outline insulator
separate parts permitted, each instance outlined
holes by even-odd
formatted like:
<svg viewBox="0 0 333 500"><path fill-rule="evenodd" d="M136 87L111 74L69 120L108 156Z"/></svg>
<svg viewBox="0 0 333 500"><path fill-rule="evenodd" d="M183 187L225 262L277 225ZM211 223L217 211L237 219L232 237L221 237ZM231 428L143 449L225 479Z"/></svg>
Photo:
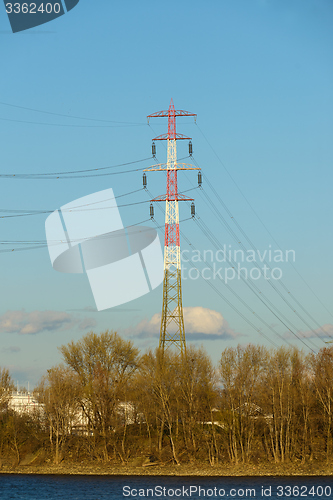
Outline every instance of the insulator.
<svg viewBox="0 0 333 500"><path fill-rule="evenodd" d="M192 143L193 142L189 141L189 156L192 156L193 152L193 148Z"/></svg>
<svg viewBox="0 0 333 500"><path fill-rule="evenodd" d="M156 153L156 146L154 142L152 142L152 155L155 159Z"/></svg>
<svg viewBox="0 0 333 500"><path fill-rule="evenodd" d="M194 202L192 202L191 207L191 216L194 217L195 217L195 206Z"/></svg>
<svg viewBox="0 0 333 500"><path fill-rule="evenodd" d="M150 216L152 220L154 217L154 208L153 204L150 204Z"/></svg>
<svg viewBox="0 0 333 500"><path fill-rule="evenodd" d="M200 170L198 173L198 186L201 187L202 183L202 174Z"/></svg>
<svg viewBox="0 0 333 500"><path fill-rule="evenodd" d="M147 178L145 173L143 173L143 186L145 190L147 186Z"/></svg>

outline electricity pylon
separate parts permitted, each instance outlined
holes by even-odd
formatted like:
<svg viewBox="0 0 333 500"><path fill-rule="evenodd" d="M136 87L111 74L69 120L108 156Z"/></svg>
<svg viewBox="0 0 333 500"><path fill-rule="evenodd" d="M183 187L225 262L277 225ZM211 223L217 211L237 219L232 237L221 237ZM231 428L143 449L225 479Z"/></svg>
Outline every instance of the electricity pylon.
<svg viewBox="0 0 333 500"><path fill-rule="evenodd" d="M181 110L175 110L172 98L169 109L148 115L148 119L155 117L168 117L168 133L155 137L153 141L167 140L167 163L154 165L144 171L167 171L167 193L150 201L166 201L165 218L164 265L163 294L163 300L161 320L159 346L163 351L173 344L178 348L182 356L186 355L185 329L184 324L182 301L181 270L180 240L179 231L179 216L178 201L194 201L178 193L177 172L184 170L201 170L186 163L177 163L176 140L192 140L189 137L176 133L176 116L196 116L196 114Z"/></svg>

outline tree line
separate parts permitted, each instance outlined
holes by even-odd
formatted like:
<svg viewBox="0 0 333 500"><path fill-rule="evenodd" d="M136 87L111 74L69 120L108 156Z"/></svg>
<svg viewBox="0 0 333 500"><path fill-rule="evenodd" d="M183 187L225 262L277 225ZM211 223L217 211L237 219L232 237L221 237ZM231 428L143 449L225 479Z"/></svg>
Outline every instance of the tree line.
<svg viewBox="0 0 333 500"><path fill-rule="evenodd" d="M136 460L163 463L237 463L330 461L333 457L333 347L323 348L317 353L305 354L297 348L268 349L259 345L229 347L223 350L219 363L215 366L203 348L198 348L188 345L186 355L183 359L173 351L149 350L141 354L131 341L121 338L116 332L108 331L100 334L90 332L80 340L60 347L64 363L48 369L33 393L39 404L34 412L17 414L9 405L13 382L7 369L0 368L0 460L19 464L29 456L31 460L50 461L58 464L63 460L76 461L89 460L128 464Z"/></svg>

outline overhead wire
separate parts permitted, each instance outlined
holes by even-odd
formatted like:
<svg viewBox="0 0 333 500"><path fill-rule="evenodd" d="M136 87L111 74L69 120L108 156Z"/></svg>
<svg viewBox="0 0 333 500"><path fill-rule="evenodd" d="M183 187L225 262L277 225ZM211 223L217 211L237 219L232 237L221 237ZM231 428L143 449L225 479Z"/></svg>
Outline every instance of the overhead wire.
<svg viewBox="0 0 333 500"><path fill-rule="evenodd" d="M108 210L115 209L125 207L148 203L144 199L144 201L134 202L131 203L107 207L87 208L82 208L78 209L72 208L64 209L61 211L68 212L82 212L87 211ZM55 209L49 210L43 210L31 212L17 214L0 216L0 219L13 218L40 215L54 213Z"/></svg>
<svg viewBox="0 0 333 500"><path fill-rule="evenodd" d="M10 173L4 174L0 174L0 177L6 177L10 178L14 177L18 178L21 176L39 177L43 176L47 177L48 176L53 176L73 174L77 174L82 173L99 171L104 170L116 168L142 162L153 159L152 157L148 157L142 159L124 163L104 167L100 167L80 170L71 171L53 172L27 173L22 173L14 174Z"/></svg>
<svg viewBox="0 0 333 500"><path fill-rule="evenodd" d="M224 296L221 291L216 288L211 282L205 278L200 270L190 261L189 262L190 266L198 271L200 275L209 286L242 318L248 324L257 332L265 338L276 347L278 346L250 321L247 317L243 315L239 309ZM227 287L230 292L253 314L275 334L281 338L282 340L290 345L287 339L284 338L277 332L264 320L247 305L245 301L228 285L220 278L219 278ZM189 245L191 247L195 249L194 246L181 230L180 232L182 237ZM146 190L152 198L152 193L147 189ZM203 260L208 266L212 269L208 262ZM164 213L163 209L158 205L159 209ZM153 219L156 225L157 225L157 221ZM193 219L191 216L189 219ZM163 227L162 225L157 227Z"/></svg>
<svg viewBox="0 0 333 500"><path fill-rule="evenodd" d="M33 179L43 178L38 176L43 176L43 177L48 176L47 178L53 178L50 176L55 175L65 175L67 176L62 178L72 178L90 177L93 175L91 175L76 176L72 177L66 175L74 173L76 172L63 172L61 173L55 174L49 173L51 174L30 174L31 177L30 178L35 178ZM257 327L250 322L249 321L241 312L237 310L237 313L260 334L265 336L261 331L257 329ZM123 172L115 172L103 174L97 174L97 176L112 175L116 175L122 173L126 173L143 170L145 169L133 169L135 170L130 170ZM214 289L218 292L220 296L222 295L224 300L226 300L229 305L235 310L233 304L220 293L213 284L206 280L204 281L207 283ZM88 172L99 170L117 167L115 166L113 167L104 167L100 169L91 169L84 171L76 171L80 173L90 171ZM139 202L122 205L119 205L119 207L126 206L130 206L142 203L148 203L145 201L143 202ZM29 174L18 174L17 178L28 178L30 177L27 177ZM36 214L34 213L30 213L28 214L21 214L17 216L32 215ZM41 211L39 212L35 212L38 213L48 213L51 211ZM6 177L7 175L2 173L1 177ZM245 302L241 302L248 308L249 308ZM143 161L151 158L147 158L143 160L137 160L139 161ZM265 326L270 327L269 325L264 322ZM8 175L8 177L13 177L13 175ZM277 335L281 337L278 333L274 331ZM37 247L40 248L45 247L45 245L41 246L43 247ZM28 247L27 249L34 248L32 247ZM12 250L3 250L6 251L14 251ZM288 342L287 340L283 338L283 340ZM122 195L119 196L125 196L126 194ZM268 337L267 340L271 341ZM190 218L188 219L184 219L187 220L192 219ZM192 265L192 263L191 262L192 267L196 267ZM238 299L242 301L244 299ZM62 177L55 177L57 178L61 178ZM186 238L184 234L183 236L185 238ZM20 249L18 250L24 250L22 249L24 248ZM232 290L230 287L228 289ZM132 163L136 163L134 162L129 162ZM244 195L243 195L245 199L246 199ZM16 176L15 173L14 176ZM234 291L231 292L234 293Z"/></svg>
<svg viewBox="0 0 333 500"><path fill-rule="evenodd" d="M203 189L202 191L208 203L217 217L223 224L225 228L236 242L240 246L244 252L246 252L246 248L223 216L214 203L211 197ZM272 282L271 280L266 280L268 284L279 296L292 311L309 329L312 333L322 341L323 339L311 326L305 319L289 302ZM262 294L270 305L278 314L280 316L292 326L293 330L297 330L297 329L290 320L286 318L270 300L258 289L257 291ZM237 227L252 247L255 252L259 251L253 244L236 220ZM229 216L234 220L235 220L231 213L222 200L220 199L222 206L226 209ZM255 260L253 264L259 271L262 277L265 277L262 270ZM263 261L268 269L272 270L268 263L264 259ZM253 284L253 288L259 288ZM249 284L246 280L246 285L249 286ZM284 284L284 289L288 291ZM323 332L326 336L326 333L323 329ZM197 164L194 158L193 161ZM327 336L330 336L329 331ZM213 192L215 193L215 188Z"/></svg>
<svg viewBox="0 0 333 500"><path fill-rule="evenodd" d="M0 250L0 253L12 252L16 251L17 252L25 250L32 250L42 248L44 248L66 243L66 241L60 240L37 240L33 241L23 240L11 241L0 241L0 245L7 244L29 244L27 243L36 244L39 246L20 248L15 248ZM81 243L88 240L94 239L94 240L120 237L122 236L119 231L112 231L112 232L104 234L88 237L90 238L71 239L71 244L76 243ZM152 219L145 219L145 220L131 224L125 228L131 227L138 226L147 222ZM141 230L137 232L143 232Z"/></svg>
<svg viewBox="0 0 333 500"><path fill-rule="evenodd" d="M131 192L120 195L91 203L84 204L61 209L62 212L79 212L99 210L103 210L114 209L148 203L146 200L124 204L107 207L86 208L92 205L96 205L103 202L115 199L132 194L138 192L142 192L143 188L139 189ZM10 213L12 215L0 215L0 219L21 217L30 216L53 213L56 209L33 210L27 209L28 210L20 209L22 210L1 209L0 207L0 212ZM197 189L196 187L179 192L181 194Z"/></svg>
<svg viewBox="0 0 333 500"><path fill-rule="evenodd" d="M308 348L312 350L301 337L299 337L295 331L297 329L295 325L280 312L268 298L259 288L258 286L246 279L239 273L240 278L244 283L266 308L280 321L282 325L286 327L288 331L304 344ZM216 244L211 236L209 228L206 225L206 230L202 227L200 219L195 219L199 227L205 235L213 244L218 250L220 247L219 242L216 246ZM318 348L312 341L311 339L307 339L308 342L312 344L314 348ZM231 264L235 264L234 259L225 259ZM291 325L292 329L289 327L287 323ZM233 294L233 290L231 289L231 290Z"/></svg>
<svg viewBox="0 0 333 500"><path fill-rule="evenodd" d="M258 250L251 240L247 235L240 225L236 219L232 214L219 195L210 181L206 177L206 182L230 217L234 220L233 221L238 229L250 245L254 251L258 254ZM321 326L316 320L302 305L297 299L291 291L287 288L282 279L278 279L278 283L282 288L287 293L302 310L318 327L324 334L326 333ZM295 309L294 312L314 334L315 332L312 328L299 314ZM268 268L268 269L272 270L271 266L267 262L264 257L262 261ZM286 302L285 298L280 295L282 299ZM270 286L274 286L272 282ZM277 289L277 293L279 293ZM320 338L320 337L316 334Z"/></svg>
<svg viewBox="0 0 333 500"><path fill-rule="evenodd" d="M100 129L103 128L122 128L138 126L142 126L144 124L135 124L103 125L86 125L66 124L62 124L43 122L30 121L26 120L12 119L0 117L0 120L3 121L15 123L20 123L25 124L42 126L72 128L96 128Z"/></svg>
<svg viewBox="0 0 333 500"><path fill-rule="evenodd" d="M248 199L245 195L236 181L233 177L230 172L213 147L201 129L197 122L195 122L198 129L212 151L230 178L256 217L277 246L282 252L281 247L268 228L258 214ZM333 314L326 306L308 283L297 269L295 265L291 261L289 263L307 287L330 316L333 318ZM298 302L295 298L294 300L301 307L304 312L306 311ZM315 323L317 322L311 318Z"/></svg>
<svg viewBox="0 0 333 500"><path fill-rule="evenodd" d="M265 335L251 323L251 327L252 326L260 333L265 336ZM236 294L237 297L239 297L239 299L242 303L242 299L229 287L228 287L232 292L232 293ZM265 325L266 323L269 329L273 328L269 325L263 320L262 321ZM223 294L219 293L222 298L229 303L225 297L224 298ZM253 312L246 303L246 307L250 310L251 313L257 314ZM212 284L208 281L202 276L207 283L212 287ZM146 190L151 197L152 197L152 195L148 189L146 187ZM282 337L282 339L283 341L288 343L289 344L288 340ZM238 314L245 318L239 310L237 310ZM272 331L279 336L280 336L280 334L274 330ZM190 263L191 266L194 267L193 263ZM160 206L161 205L158 205L161 210L163 211ZM244 300L243 302L243 306L245 304ZM215 287L213 286L213 288L217 288ZM311 348L308 349L312 350ZM223 282L224 284L226 283L224 282ZM156 159L158 162L157 158ZM235 311L234 307L233 308Z"/></svg>
<svg viewBox="0 0 333 500"><path fill-rule="evenodd" d="M20 109L31 111L38 113L50 115L54 116L58 116L67 118L76 119L87 121L114 123L133 125L146 125L146 123L136 122L126 122L113 120L99 119L87 117L83 117L74 115L65 114L41 110L34 108L17 105L0 101L0 105Z"/></svg>
<svg viewBox="0 0 333 500"><path fill-rule="evenodd" d="M8 174L0 174L0 178L18 179L41 180L68 179L90 178L95 177L108 176L113 175L117 175L142 171L146 169L146 167L121 171L117 172L109 172L101 174L87 174L86 176L85 172L97 172L97 171L115 168L122 166L133 164L153 159L150 157L146 158L142 159L117 165L105 167L100 167L96 168L77 171L73 171L54 173L30 173ZM84 173L83 175L67 175L70 174L75 174L77 173ZM182 160L188 158L186 157L179 159Z"/></svg>
<svg viewBox="0 0 333 500"><path fill-rule="evenodd" d="M115 175L119 175L136 172L144 170L144 166L143 168L132 169L124 171L114 172L110 172L98 174L62 175L50 175L46 176L42 175L40 176L36 175L32 176L29 174L19 174L7 175L9 174L1 175L0 173L0 177L6 178L32 180L42 180L69 179L93 178L98 177L103 177Z"/></svg>
<svg viewBox="0 0 333 500"><path fill-rule="evenodd" d="M0 249L0 253L7 253L16 251L20 251L36 249L44 248L59 245L67 242L63 240L5 240L0 241L0 245L25 244L38 245L22 248ZM112 232L100 235L96 235L88 238L71 239L71 243L80 243L84 241L92 239L97 240L99 239L104 240L108 238L122 237L121 233L115 234L119 232L117 231ZM126 228L141 225L148 222L151 222L151 218L126 226ZM191 217L180 220L182 223L192 219ZM160 229L165 226L164 225L160 226L156 226ZM146 231L141 229L140 229L140 233ZM148 227L147 231L151 229ZM136 234L134 231L132 234Z"/></svg>
<svg viewBox="0 0 333 500"><path fill-rule="evenodd" d="M285 326L287 326L284 322L288 322L291 326L293 328L287 327L289 331L295 335L295 332L292 330L297 330L296 326L288 319L286 317L272 302L259 288L258 286L251 282L251 283L243 277L241 273L239 275L242 280L248 287L252 289L253 293L264 303L267 308L275 310L276 314L273 313ZM238 240L237 236L226 222L225 227L235 240L236 241ZM259 271L262 277L264 277L262 270L254 260L253 264ZM279 295L281 294L277 291L275 286L271 282L271 280L266 280ZM228 259L226 260L232 264L237 264L233 259ZM243 251L246 251L245 247L238 241ZM216 248L220 248L220 241L218 244L214 243ZM207 194L207 199L211 200ZM206 224L206 228L210 231L208 227ZM262 294L260 298L258 294ZM281 317L285 321L282 322ZM290 304L286 303L288 304L290 308ZM263 301L262 296L264 299ZM266 305L265 300L267 303Z"/></svg>
<svg viewBox="0 0 333 500"><path fill-rule="evenodd" d="M296 334L297 329L295 325L282 314L275 306L256 285L253 284L252 287L241 275L241 278L244 282L256 296L269 310L287 329L287 330L306 346L308 348L313 351L311 347L301 338ZM231 229L226 223L225 225L229 231L235 236L235 233ZM316 349L318 348L311 339L308 339L308 342L313 345ZM214 244L216 248L220 248L220 243L218 242L216 247L216 241L212 243ZM203 234L205 234L208 238L212 240L207 232ZM203 230L202 226L199 226L201 230ZM287 325L288 322L292 328ZM243 305L248 306L244 303ZM321 337L317 336L322 340ZM207 230L209 228L206 226ZM236 235L236 240L238 239ZM261 271L259 267L257 268Z"/></svg>
<svg viewBox="0 0 333 500"><path fill-rule="evenodd" d="M276 348L278 347L277 344L268 337L259 329L245 316L242 313L235 305L226 298L218 288L213 285L213 283L205 278L202 273L193 263L189 261L190 266L196 270L197 270L200 275L203 279L206 284L212 288L214 292L236 312L240 317L258 333L261 335ZM189 246L193 247L192 243L189 240L180 230L182 238L189 244ZM153 221L157 224L157 221ZM282 339L285 341L287 339ZM277 335L279 335L276 331Z"/></svg>
<svg viewBox="0 0 333 500"><path fill-rule="evenodd" d="M122 195L117 195L113 197L104 199L97 201L81 205L71 206L68 210L72 211L80 208L89 206L94 205L115 199L116 199L133 194L138 192L142 192L143 188L139 188L141 189L134 190L130 192L121 194ZM0 212L11 213L27 213L25 212L34 213L44 213L48 211L49 210L38 210L26 209L28 210L20 209L4 209L0 208Z"/></svg>

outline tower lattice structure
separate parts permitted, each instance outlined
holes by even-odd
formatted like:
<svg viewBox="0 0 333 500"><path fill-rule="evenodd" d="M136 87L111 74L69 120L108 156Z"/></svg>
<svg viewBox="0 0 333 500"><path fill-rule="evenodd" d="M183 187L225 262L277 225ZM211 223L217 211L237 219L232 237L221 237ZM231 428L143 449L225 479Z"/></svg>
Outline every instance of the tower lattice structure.
<svg viewBox="0 0 333 500"><path fill-rule="evenodd" d="M196 114L181 110L175 110L172 98L169 109L148 115L148 119L155 117L168 117L168 133L155 137L153 141L167 140L167 163L154 165L145 171L167 171L167 187L166 194L151 200L153 202L166 201L165 214L164 263L163 296L159 346L163 351L172 345L177 347L183 357L186 353L185 330L184 323L182 301L181 266L179 219L178 201L194 201L178 192L177 172L184 170L200 170L189 164L177 162L177 140L191 140L191 138L176 132L176 117L185 116L192 116L196 118Z"/></svg>

